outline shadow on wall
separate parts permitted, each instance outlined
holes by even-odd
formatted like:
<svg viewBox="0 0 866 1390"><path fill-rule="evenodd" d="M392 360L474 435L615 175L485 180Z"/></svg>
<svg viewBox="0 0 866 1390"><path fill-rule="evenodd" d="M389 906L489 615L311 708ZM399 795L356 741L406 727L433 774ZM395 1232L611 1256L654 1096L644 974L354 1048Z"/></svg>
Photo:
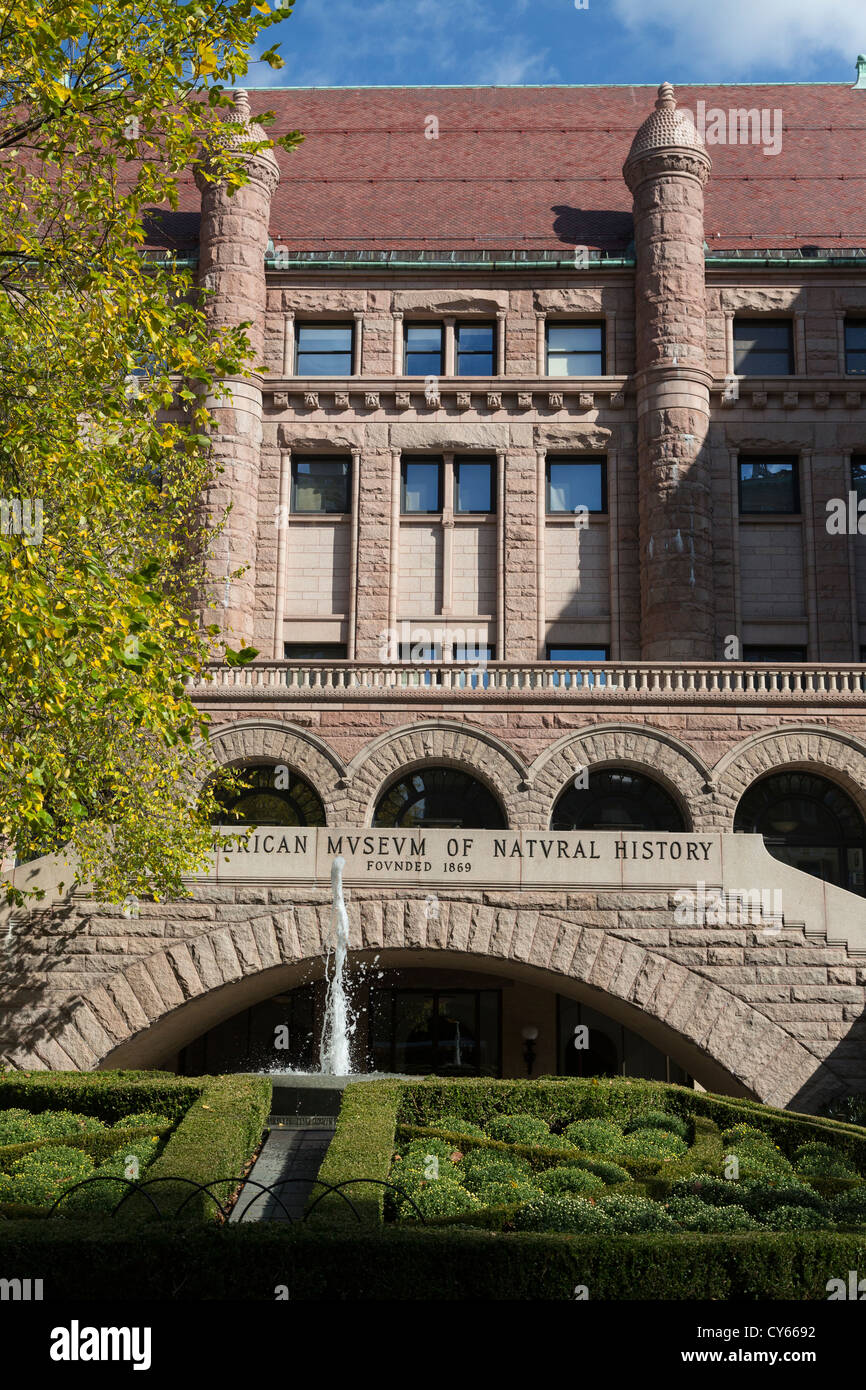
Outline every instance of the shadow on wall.
<svg viewBox="0 0 866 1390"><path fill-rule="evenodd" d="M594 209L582 209L568 205L552 205L551 210L554 215L553 230L558 240L575 247L581 246L613 252L624 255L634 236L632 212L602 211Z"/></svg>

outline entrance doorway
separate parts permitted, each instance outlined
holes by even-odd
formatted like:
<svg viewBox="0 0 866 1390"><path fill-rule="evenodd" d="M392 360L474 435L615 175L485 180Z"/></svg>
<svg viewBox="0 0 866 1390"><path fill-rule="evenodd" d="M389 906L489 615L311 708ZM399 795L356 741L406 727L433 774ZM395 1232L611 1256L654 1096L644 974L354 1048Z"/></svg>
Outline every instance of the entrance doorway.
<svg viewBox="0 0 866 1390"><path fill-rule="evenodd" d="M369 1064L372 1070L416 1075L469 1076L499 1076L501 1072L501 989L433 989L371 988L369 998Z"/></svg>

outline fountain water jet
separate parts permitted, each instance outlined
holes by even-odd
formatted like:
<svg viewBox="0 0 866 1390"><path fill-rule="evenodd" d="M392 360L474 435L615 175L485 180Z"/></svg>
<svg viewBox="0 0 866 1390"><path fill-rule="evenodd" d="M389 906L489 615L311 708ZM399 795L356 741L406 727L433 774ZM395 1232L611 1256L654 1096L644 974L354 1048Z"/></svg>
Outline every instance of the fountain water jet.
<svg viewBox="0 0 866 1390"><path fill-rule="evenodd" d="M346 990L345 971L349 941L349 924L343 892L342 873L345 861L341 855L333 860L331 872L331 885L333 904L333 969L331 965L331 946L326 947L325 972L327 987L319 1059L321 1074L343 1076L352 1074L350 1042L355 1027Z"/></svg>

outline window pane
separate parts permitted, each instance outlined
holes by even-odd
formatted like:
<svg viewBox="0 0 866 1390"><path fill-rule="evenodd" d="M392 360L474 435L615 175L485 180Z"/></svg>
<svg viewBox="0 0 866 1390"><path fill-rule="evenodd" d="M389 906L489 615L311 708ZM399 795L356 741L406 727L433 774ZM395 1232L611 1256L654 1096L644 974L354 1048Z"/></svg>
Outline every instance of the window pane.
<svg viewBox="0 0 866 1390"><path fill-rule="evenodd" d="M854 320L848 319L845 325L846 347L853 350L866 351L866 320Z"/></svg>
<svg viewBox="0 0 866 1390"><path fill-rule="evenodd" d="M744 660L759 663L800 662L806 662L806 648L798 646L768 645L744 645L743 654Z"/></svg>
<svg viewBox="0 0 866 1390"><path fill-rule="evenodd" d="M454 644L454 662L487 662L495 659L495 647L488 644Z"/></svg>
<svg viewBox="0 0 866 1390"><path fill-rule="evenodd" d="M353 325L308 324L299 326L297 332L297 352L296 375L352 375L352 365Z"/></svg>
<svg viewBox="0 0 866 1390"><path fill-rule="evenodd" d="M494 332L492 324L469 324L463 323L456 326L458 351L491 353L493 349L493 336Z"/></svg>
<svg viewBox="0 0 866 1390"><path fill-rule="evenodd" d="M298 513L347 513L350 509L350 460L336 459L318 460L294 460L292 464L292 511Z"/></svg>
<svg viewBox="0 0 866 1390"><path fill-rule="evenodd" d="M547 328L547 375L562 376L603 375L604 371L603 358L603 324L550 323Z"/></svg>
<svg viewBox="0 0 866 1390"><path fill-rule="evenodd" d="M601 352L601 325L557 325L551 324L549 328L548 341L550 349L594 353Z"/></svg>
<svg viewBox="0 0 866 1390"><path fill-rule="evenodd" d="M852 461L852 488L857 494L858 502L866 498L866 458L854 458Z"/></svg>
<svg viewBox="0 0 866 1390"><path fill-rule="evenodd" d="M347 649L345 644L332 644L284 643L284 659L317 661L338 660L346 659Z"/></svg>
<svg viewBox="0 0 866 1390"><path fill-rule="evenodd" d="M548 488L547 509L549 513L573 512L579 507L586 507L591 512L603 512L606 506L605 491L605 465L603 461L581 462L548 460Z"/></svg>
<svg viewBox="0 0 866 1390"><path fill-rule="evenodd" d="M299 348L304 351L313 351L350 352L352 343L352 325L303 325L299 327L298 336Z"/></svg>
<svg viewBox="0 0 866 1390"><path fill-rule="evenodd" d="M787 375L793 371L792 328L789 320L769 319L739 319L734 322L735 373L743 375Z"/></svg>
<svg viewBox="0 0 866 1390"><path fill-rule="evenodd" d="M607 660L608 647L565 647L549 646L547 650L547 659L551 661L572 662L598 662Z"/></svg>
<svg viewBox="0 0 866 1390"><path fill-rule="evenodd" d="M441 463L437 461L404 461L402 467L402 512L407 513L438 513L441 509Z"/></svg>
<svg viewBox="0 0 866 1390"><path fill-rule="evenodd" d="M471 462L455 461L455 504L457 512L467 512L488 513L494 510L493 503L493 471L491 462Z"/></svg>
<svg viewBox="0 0 866 1390"><path fill-rule="evenodd" d="M464 323L456 325L457 375L492 375L494 371L494 326L490 324L471 324Z"/></svg>
<svg viewBox="0 0 866 1390"><path fill-rule="evenodd" d="M425 352L439 352L441 348L442 334L441 325L429 324L422 325L408 325L406 331L406 339L407 347L410 351Z"/></svg>
<svg viewBox="0 0 866 1390"><path fill-rule="evenodd" d="M797 513L799 505L796 466L794 460L766 459L741 460L739 465L740 485L740 509L742 513Z"/></svg>

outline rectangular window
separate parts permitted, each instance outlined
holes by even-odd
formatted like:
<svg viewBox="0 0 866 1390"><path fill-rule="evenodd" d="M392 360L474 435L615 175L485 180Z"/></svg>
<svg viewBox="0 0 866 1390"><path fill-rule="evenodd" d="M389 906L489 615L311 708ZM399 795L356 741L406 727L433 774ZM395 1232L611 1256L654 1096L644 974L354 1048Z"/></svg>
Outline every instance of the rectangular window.
<svg viewBox="0 0 866 1390"><path fill-rule="evenodd" d="M401 461L401 513L406 514L436 514L442 512L442 461L424 458L419 460L405 459Z"/></svg>
<svg viewBox="0 0 866 1390"><path fill-rule="evenodd" d="M866 319L845 319L845 370L847 374L866 374Z"/></svg>
<svg viewBox="0 0 866 1390"><path fill-rule="evenodd" d="M602 458L568 458L548 457L547 462L547 490L546 509L548 514L575 513L584 508L591 513L604 513L607 509L606 482L606 460Z"/></svg>
<svg viewBox="0 0 866 1390"><path fill-rule="evenodd" d="M866 456L854 456L851 461L852 473L852 489L857 493L858 503L866 498Z"/></svg>
<svg viewBox="0 0 866 1390"><path fill-rule="evenodd" d="M547 645L547 658L548 662L594 664L609 660L609 650L608 646L586 647L570 647ZM593 672L573 671L563 671L554 673L553 682L556 687L569 688L592 687L596 682L596 677ZM608 685L608 679L603 673L597 676L597 682L600 687Z"/></svg>
<svg viewBox="0 0 866 1390"><path fill-rule="evenodd" d="M284 644L284 658L288 660L311 661L345 660L347 656L347 648L345 644L331 643L288 643Z"/></svg>
<svg viewBox="0 0 866 1390"><path fill-rule="evenodd" d="M458 376L492 376L495 372L495 348L496 336L495 325L491 323L482 324L463 322L456 324L456 370Z"/></svg>
<svg viewBox="0 0 866 1390"><path fill-rule="evenodd" d="M457 513L492 513L495 509L495 481L494 466L491 460L480 460L470 458L454 458L454 508Z"/></svg>
<svg viewBox="0 0 866 1390"><path fill-rule="evenodd" d="M351 477L351 459L335 458L304 459L296 458L292 460L292 490L291 511L298 514L348 513L351 509L350 495Z"/></svg>
<svg viewBox="0 0 866 1390"><path fill-rule="evenodd" d="M408 322L405 326L405 374L417 376L441 376L443 372L443 352L444 342L443 325L434 323L421 324Z"/></svg>
<svg viewBox="0 0 866 1390"><path fill-rule="evenodd" d="M564 647L547 645L547 660L563 662L583 662L594 663L608 660L609 650L608 646L590 647Z"/></svg>
<svg viewBox="0 0 866 1390"><path fill-rule="evenodd" d="M299 376L348 376L352 374L353 364L353 324L336 324L313 323L296 325L296 363L295 374Z"/></svg>
<svg viewBox="0 0 866 1390"><path fill-rule="evenodd" d="M739 502L741 514L797 514L800 510L798 476L798 463L796 459L769 456L765 457L740 458L739 463Z"/></svg>
<svg viewBox="0 0 866 1390"><path fill-rule="evenodd" d="M747 662L762 663L772 663L805 662L807 658L806 648L801 646L769 645L751 645L745 644L743 650L743 660Z"/></svg>
<svg viewBox="0 0 866 1390"><path fill-rule="evenodd" d="M450 1077L471 1076L499 1076L501 1068L501 991L497 989L415 990L377 987L370 990L369 1011L369 1065L377 1071L415 1075L439 1074Z"/></svg>
<svg viewBox="0 0 866 1390"><path fill-rule="evenodd" d="M604 374L604 323L560 323L550 322L547 326L547 375L561 377L600 376Z"/></svg>
<svg viewBox="0 0 866 1390"><path fill-rule="evenodd" d="M753 376L790 375L794 370L792 322L786 319L762 318L751 319L735 318L733 327L734 341L734 370L737 375Z"/></svg>

